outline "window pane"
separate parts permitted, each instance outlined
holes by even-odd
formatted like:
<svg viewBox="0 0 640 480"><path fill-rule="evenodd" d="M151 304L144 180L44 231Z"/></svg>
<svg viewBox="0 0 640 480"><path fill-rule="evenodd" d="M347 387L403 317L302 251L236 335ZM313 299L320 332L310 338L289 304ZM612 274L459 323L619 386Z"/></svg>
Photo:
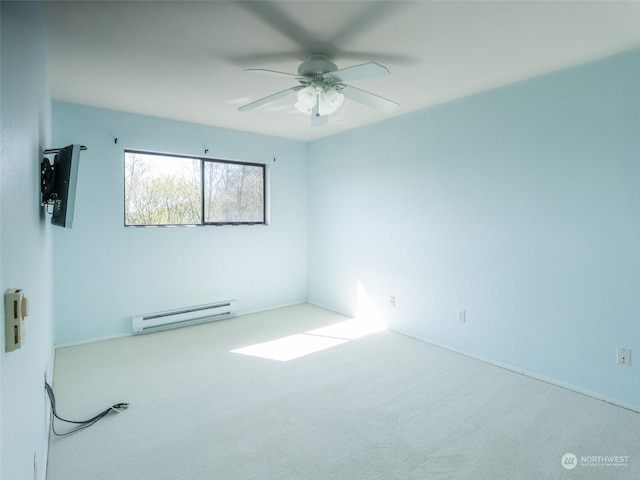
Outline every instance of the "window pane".
<svg viewBox="0 0 640 480"><path fill-rule="evenodd" d="M200 160L188 158L130 152L125 152L125 225L163 225L200 224L202 219L201 200L202 196L201 183Z"/></svg>
<svg viewBox="0 0 640 480"><path fill-rule="evenodd" d="M205 161L204 173L205 217L205 223L264 223L264 166Z"/></svg>

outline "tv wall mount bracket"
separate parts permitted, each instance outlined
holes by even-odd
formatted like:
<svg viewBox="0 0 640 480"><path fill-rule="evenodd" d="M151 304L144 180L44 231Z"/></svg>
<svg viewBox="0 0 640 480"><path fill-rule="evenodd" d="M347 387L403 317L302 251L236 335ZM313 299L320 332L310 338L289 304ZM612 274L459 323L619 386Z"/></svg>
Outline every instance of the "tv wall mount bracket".
<svg viewBox="0 0 640 480"><path fill-rule="evenodd" d="M53 148L51 149L46 149L42 151L43 159L41 162L41 205L51 205L55 203L57 194L54 190L55 180L55 171L54 167L46 156L57 154L62 148ZM86 146L82 145L80 148L81 151L87 150Z"/></svg>

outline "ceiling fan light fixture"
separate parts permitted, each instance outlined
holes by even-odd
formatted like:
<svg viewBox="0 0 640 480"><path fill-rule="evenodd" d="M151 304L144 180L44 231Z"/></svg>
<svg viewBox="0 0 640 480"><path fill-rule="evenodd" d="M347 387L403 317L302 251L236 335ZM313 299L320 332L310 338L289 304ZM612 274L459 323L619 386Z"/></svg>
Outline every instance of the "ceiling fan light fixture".
<svg viewBox="0 0 640 480"><path fill-rule="evenodd" d="M333 87L329 87L322 93L320 97L319 108L319 115L328 115L335 112L342 105L344 101L344 95Z"/></svg>
<svg viewBox="0 0 640 480"><path fill-rule="evenodd" d="M297 91L297 101L294 105L297 110L305 114L311 114L317 106L317 115L322 116L328 115L335 112L344 103L344 95L333 86L325 87L321 87L310 85Z"/></svg>
<svg viewBox="0 0 640 480"><path fill-rule="evenodd" d="M317 92L315 88L311 86L308 86L297 91L297 101L294 105L296 109L302 113L309 114L313 108L316 104L317 100Z"/></svg>

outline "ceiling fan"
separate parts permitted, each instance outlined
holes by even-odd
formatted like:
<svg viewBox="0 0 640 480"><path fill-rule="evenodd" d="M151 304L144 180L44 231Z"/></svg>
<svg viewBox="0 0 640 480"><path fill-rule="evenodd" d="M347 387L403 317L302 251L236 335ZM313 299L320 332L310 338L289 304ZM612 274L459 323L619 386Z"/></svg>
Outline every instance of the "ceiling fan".
<svg viewBox="0 0 640 480"><path fill-rule="evenodd" d="M339 69L324 53L312 53L298 68L298 74L288 73L264 69L245 69L249 72L285 77L297 80L300 84L295 86L252 102L238 108L239 111L248 111L290 95L296 94L297 100L295 104L296 109L303 113L311 115L311 125L316 126L326 124L328 115L336 111L342 104L345 97L386 113L391 113L398 108L399 104L374 94L346 84L351 81L389 75L389 69L377 63L372 62Z"/></svg>

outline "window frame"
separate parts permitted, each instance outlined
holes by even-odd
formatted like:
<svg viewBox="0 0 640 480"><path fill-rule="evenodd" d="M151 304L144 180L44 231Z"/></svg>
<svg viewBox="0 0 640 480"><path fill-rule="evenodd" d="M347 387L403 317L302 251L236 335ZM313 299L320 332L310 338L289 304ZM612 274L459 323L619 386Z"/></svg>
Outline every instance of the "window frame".
<svg viewBox="0 0 640 480"><path fill-rule="evenodd" d="M124 164L126 165L127 154L132 154L149 155L183 159L196 160L200 162L200 223L162 224L127 224L127 212L126 167L123 177L123 216L124 226L128 228L149 228L194 227L223 226L262 225L266 226L270 225L270 186L269 164L265 163L242 161L171 153L125 148L123 158ZM233 221L227 222L209 222L205 221L205 167L206 163L230 164L244 166L257 167L262 169L262 221L250 222Z"/></svg>

